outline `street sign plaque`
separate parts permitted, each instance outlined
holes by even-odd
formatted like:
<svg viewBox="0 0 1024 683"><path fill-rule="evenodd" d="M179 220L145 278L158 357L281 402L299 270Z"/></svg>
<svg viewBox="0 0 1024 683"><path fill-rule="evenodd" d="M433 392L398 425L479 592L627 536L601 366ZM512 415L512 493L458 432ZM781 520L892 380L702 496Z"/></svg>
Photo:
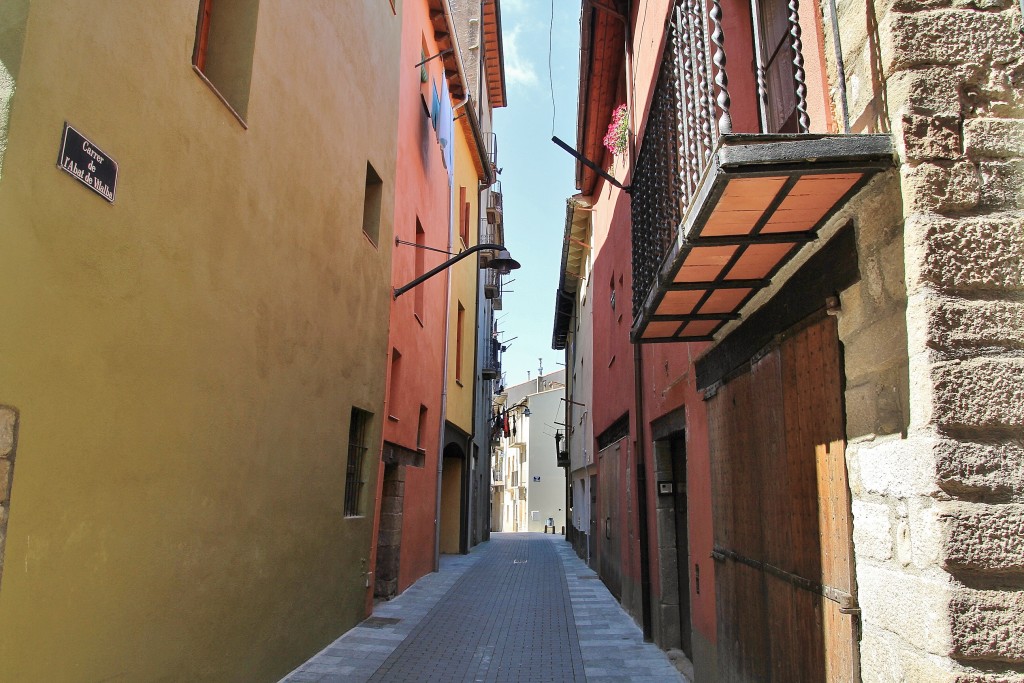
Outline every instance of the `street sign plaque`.
<svg viewBox="0 0 1024 683"><path fill-rule="evenodd" d="M118 167L116 162L65 121L57 163L58 167L112 204L115 195Z"/></svg>

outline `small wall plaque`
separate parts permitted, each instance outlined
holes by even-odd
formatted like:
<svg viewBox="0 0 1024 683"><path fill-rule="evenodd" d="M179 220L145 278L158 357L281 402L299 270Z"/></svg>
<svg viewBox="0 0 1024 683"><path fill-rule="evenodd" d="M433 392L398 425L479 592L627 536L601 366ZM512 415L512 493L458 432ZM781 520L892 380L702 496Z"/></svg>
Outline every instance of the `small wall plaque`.
<svg viewBox="0 0 1024 683"><path fill-rule="evenodd" d="M658 491L659 495L673 495L674 489L673 482L669 481L658 481Z"/></svg>
<svg viewBox="0 0 1024 683"><path fill-rule="evenodd" d="M116 162L65 121L57 164L59 168L111 203L114 201L118 167Z"/></svg>

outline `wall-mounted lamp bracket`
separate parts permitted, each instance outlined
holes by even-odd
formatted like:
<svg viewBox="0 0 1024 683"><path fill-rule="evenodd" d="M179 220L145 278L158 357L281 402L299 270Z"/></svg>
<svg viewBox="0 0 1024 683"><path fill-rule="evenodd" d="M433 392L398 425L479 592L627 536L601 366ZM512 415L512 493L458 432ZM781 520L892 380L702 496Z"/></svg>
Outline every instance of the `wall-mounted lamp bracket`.
<svg viewBox="0 0 1024 683"><path fill-rule="evenodd" d="M414 68L418 68L431 61L435 59L444 55L450 54L454 52L453 48L448 48L436 54L426 58L421 61L414 66Z"/></svg>
<svg viewBox="0 0 1024 683"><path fill-rule="evenodd" d="M497 256L489 261L484 268L493 269L504 275L513 270L521 267L519 263L513 259L503 245L491 243L484 243L475 245L448 259L441 264L403 286L393 289L393 298L396 299L404 293L443 271L465 258L482 250L493 250L498 252Z"/></svg>
<svg viewBox="0 0 1024 683"><path fill-rule="evenodd" d="M431 247L413 242L402 240L396 237L395 242L396 245L403 245L412 246L421 249L442 253L451 256L455 254L446 250Z"/></svg>
<svg viewBox="0 0 1024 683"><path fill-rule="evenodd" d="M627 193L632 193L632 186L625 186L590 159L586 158L572 147L560 139L556 136L552 136L552 141L557 145L569 153L583 164L595 172L612 185Z"/></svg>

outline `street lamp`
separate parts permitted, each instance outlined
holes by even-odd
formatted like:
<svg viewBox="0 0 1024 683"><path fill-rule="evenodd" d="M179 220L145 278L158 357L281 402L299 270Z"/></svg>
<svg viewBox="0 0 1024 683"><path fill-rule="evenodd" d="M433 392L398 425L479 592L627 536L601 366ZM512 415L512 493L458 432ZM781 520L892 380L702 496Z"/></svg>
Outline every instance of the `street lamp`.
<svg viewBox="0 0 1024 683"><path fill-rule="evenodd" d="M483 250L494 250L498 252L497 256L489 261L484 267L497 270L501 275L507 275L513 270L522 267L519 263L513 259L503 245L491 243L484 243L475 245L463 251L405 285L394 289L392 298L396 299L402 294L441 272L463 259L476 252Z"/></svg>

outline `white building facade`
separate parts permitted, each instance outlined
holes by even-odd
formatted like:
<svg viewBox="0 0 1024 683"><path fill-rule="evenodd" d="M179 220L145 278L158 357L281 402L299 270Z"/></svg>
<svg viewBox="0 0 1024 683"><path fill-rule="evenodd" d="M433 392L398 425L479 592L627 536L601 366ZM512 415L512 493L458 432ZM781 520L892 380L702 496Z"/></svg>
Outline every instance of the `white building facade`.
<svg viewBox="0 0 1024 683"><path fill-rule="evenodd" d="M494 488L492 518L492 530L508 532L530 531L563 533L566 523L566 480L563 468L558 466L556 435L561 436L565 434L564 369L509 388L497 400L495 406L496 445L493 452Z"/></svg>

